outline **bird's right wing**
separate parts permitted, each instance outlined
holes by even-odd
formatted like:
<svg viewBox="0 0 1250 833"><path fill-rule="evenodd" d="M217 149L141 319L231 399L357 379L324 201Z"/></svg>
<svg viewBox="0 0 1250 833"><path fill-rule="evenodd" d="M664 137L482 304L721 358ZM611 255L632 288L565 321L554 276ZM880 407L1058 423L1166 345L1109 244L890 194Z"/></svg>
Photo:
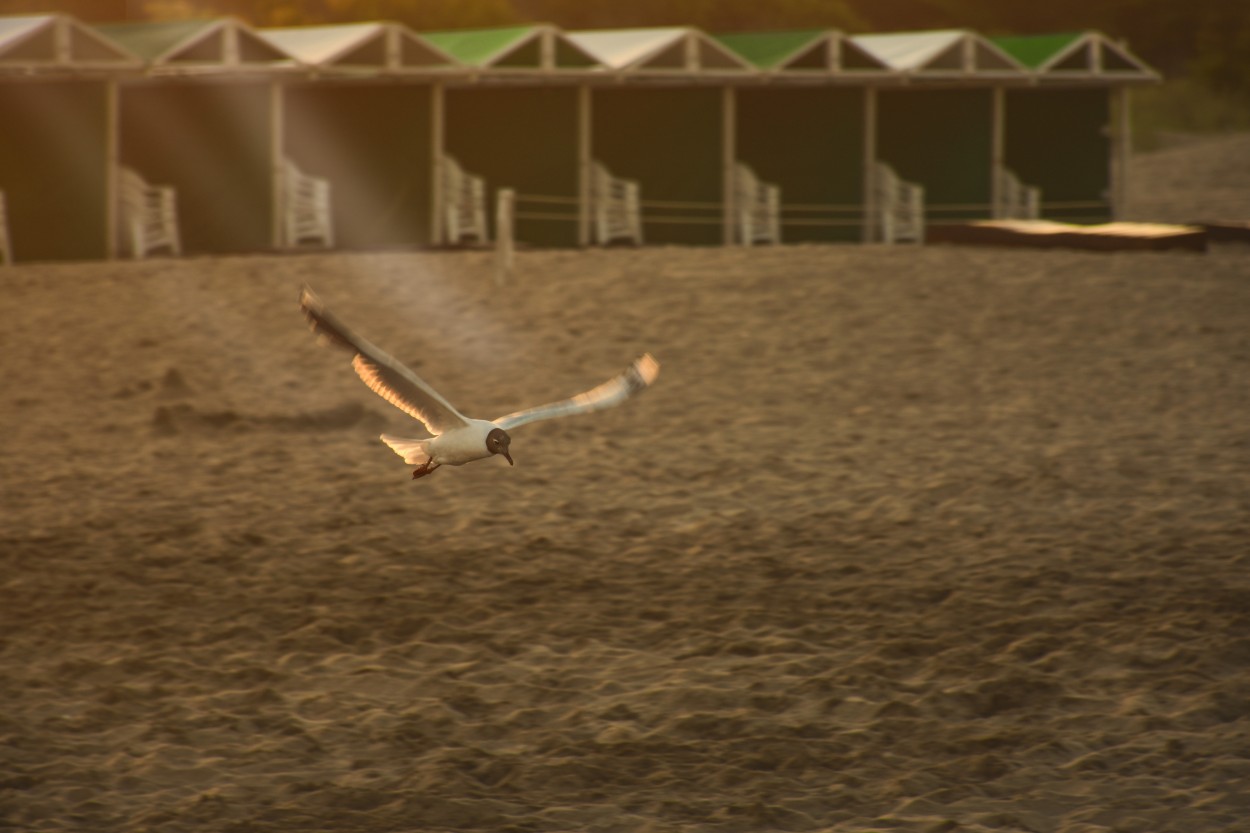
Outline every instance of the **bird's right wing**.
<svg viewBox="0 0 1250 833"><path fill-rule="evenodd" d="M437 435L468 424L466 418L410 369L396 359L357 335L343 324L325 308L321 301L306 285L301 292L300 305L314 333L327 342L354 352L353 367L368 387L388 402L423 423L431 433Z"/></svg>
<svg viewBox="0 0 1250 833"><path fill-rule="evenodd" d="M592 389L568 399L516 412L499 418L493 421L496 426L508 430L530 422L596 411L618 405L631 396L646 389L656 378L659 372L659 363L648 353L638 358L633 364L620 374Z"/></svg>

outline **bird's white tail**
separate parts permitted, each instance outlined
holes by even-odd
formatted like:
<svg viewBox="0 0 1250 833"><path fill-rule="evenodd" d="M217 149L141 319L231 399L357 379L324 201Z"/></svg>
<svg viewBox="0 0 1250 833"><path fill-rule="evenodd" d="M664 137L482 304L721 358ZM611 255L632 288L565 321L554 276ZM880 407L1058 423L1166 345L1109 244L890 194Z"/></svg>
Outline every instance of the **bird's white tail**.
<svg viewBox="0 0 1250 833"><path fill-rule="evenodd" d="M431 459L428 450L429 438L421 439L402 438L382 433L379 438L409 464L418 465L423 465Z"/></svg>

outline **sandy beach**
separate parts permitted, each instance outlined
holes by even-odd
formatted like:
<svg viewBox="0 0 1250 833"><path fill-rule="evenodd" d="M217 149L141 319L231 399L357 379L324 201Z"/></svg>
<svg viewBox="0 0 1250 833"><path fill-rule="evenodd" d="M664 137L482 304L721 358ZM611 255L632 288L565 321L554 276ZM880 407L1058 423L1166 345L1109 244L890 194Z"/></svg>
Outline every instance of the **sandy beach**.
<svg viewBox="0 0 1250 833"><path fill-rule="evenodd" d="M19 266L0 271L0 426L0 829L20 831L544 831L1232 833L1250 828L1250 246L1223 245L1206 253L1101 253L938 246L520 251L511 283L495 287L490 252L337 253ZM464 412L487 418L585 390L649 349L664 365L655 387L614 411L516 429L513 468L496 458L417 480L376 435L417 427L361 385L344 354L316 345L295 303L305 282L360 333L410 364ZM1218 176L1205 168L1240 156L1246 138L1139 157L1134 219L1250 219L1250 169ZM1221 217L1190 216L1219 178Z"/></svg>

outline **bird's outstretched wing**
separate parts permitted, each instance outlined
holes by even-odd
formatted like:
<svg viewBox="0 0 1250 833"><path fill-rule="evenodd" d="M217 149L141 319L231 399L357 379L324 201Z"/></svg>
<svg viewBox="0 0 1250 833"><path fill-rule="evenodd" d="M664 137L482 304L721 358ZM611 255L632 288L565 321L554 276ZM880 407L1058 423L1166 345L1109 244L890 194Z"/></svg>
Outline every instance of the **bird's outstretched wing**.
<svg viewBox="0 0 1250 833"><path fill-rule="evenodd" d="M354 354L353 367L367 386L385 400L424 424L430 433L437 435L468 424L466 418L411 370L396 359L354 333L329 312L315 294L306 285L301 292L300 306L314 332L324 341L346 349Z"/></svg>
<svg viewBox="0 0 1250 833"><path fill-rule="evenodd" d="M648 353L635 360L633 364L620 374L592 389L568 399L516 412L493 420L494 424L506 430L531 422L595 411L615 406L648 387L659 374L659 363Z"/></svg>

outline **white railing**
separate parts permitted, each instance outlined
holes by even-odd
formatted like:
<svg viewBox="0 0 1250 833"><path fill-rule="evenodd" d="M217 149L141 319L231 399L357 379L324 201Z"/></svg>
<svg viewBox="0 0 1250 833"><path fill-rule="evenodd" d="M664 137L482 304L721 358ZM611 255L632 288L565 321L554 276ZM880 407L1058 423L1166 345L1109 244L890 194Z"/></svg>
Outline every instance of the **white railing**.
<svg viewBox="0 0 1250 833"><path fill-rule="evenodd" d="M873 183L879 231L882 242L891 243L903 241L924 242L925 224L924 189L921 185L902 180L889 165L879 162L874 166Z"/></svg>
<svg viewBox="0 0 1250 833"><path fill-rule="evenodd" d="M636 181L614 177L602 163L594 162L591 167L591 186L590 190L593 242L604 246L616 240L630 240L636 245L643 245L643 235L641 213L640 186Z"/></svg>
<svg viewBox="0 0 1250 833"><path fill-rule="evenodd" d="M458 244L471 237L481 244L489 241L486 217L486 186L483 178L466 173L456 160L451 155L444 155L442 161L442 174L444 217L444 241L449 244Z"/></svg>
<svg viewBox="0 0 1250 833"><path fill-rule="evenodd" d="M781 243L780 222L781 191L778 186L760 181L752 169L742 162L735 165L735 192L738 233L739 240L743 245L750 246L759 241L777 244Z"/></svg>
<svg viewBox="0 0 1250 833"><path fill-rule="evenodd" d="M996 194L997 198L993 213L994 219L1036 219L1040 218L1041 188L1023 184L1011 170L1004 166L998 166L995 171L997 182Z"/></svg>
<svg viewBox="0 0 1250 833"><path fill-rule="evenodd" d="M330 182L326 179L309 175L303 171L288 157L283 163L284 236L283 244L288 247L296 247L303 241L317 241L327 248L334 247L334 240Z"/></svg>
<svg viewBox="0 0 1250 833"><path fill-rule="evenodd" d="M176 193L172 186L154 186L149 184L133 169L122 167L119 171L119 188L121 200L121 218L124 237L133 258L141 259L155 249L168 248L173 255L181 255L182 249L177 216Z"/></svg>
<svg viewBox="0 0 1250 833"><path fill-rule="evenodd" d="M9 232L7 218L7 211L4 191L0 191L0 264L7 265L11 265L13 261L11 242Z"/></svg>

